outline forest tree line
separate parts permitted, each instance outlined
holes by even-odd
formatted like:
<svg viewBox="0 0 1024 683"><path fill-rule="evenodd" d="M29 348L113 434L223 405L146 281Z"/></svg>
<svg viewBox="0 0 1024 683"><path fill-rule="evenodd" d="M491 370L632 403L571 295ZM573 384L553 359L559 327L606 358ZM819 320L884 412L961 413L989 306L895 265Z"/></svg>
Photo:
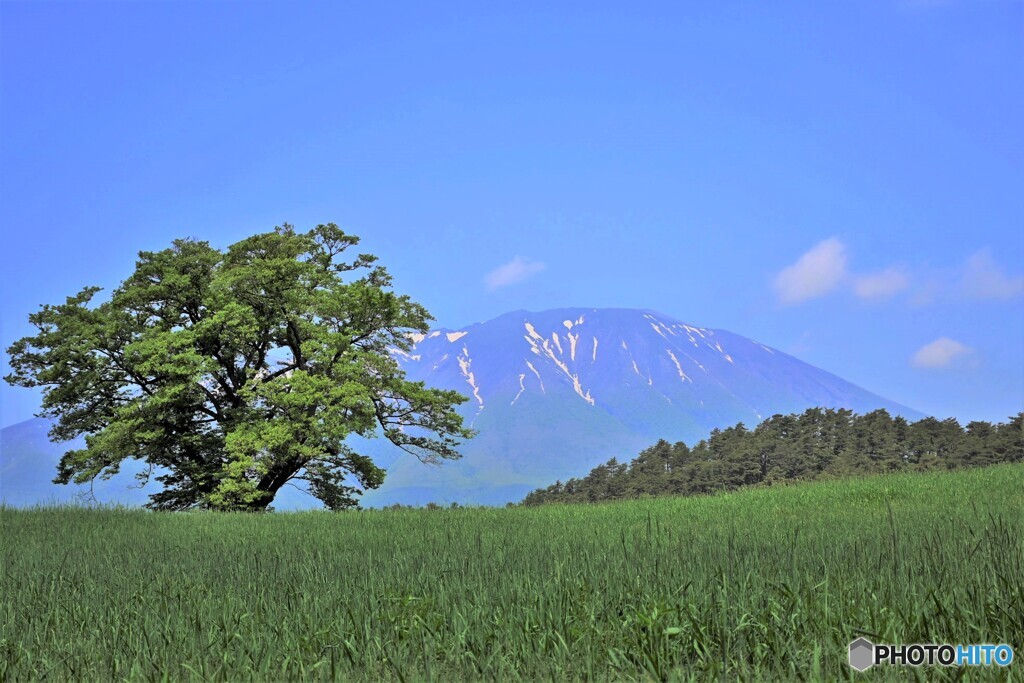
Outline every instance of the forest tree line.
<svg viewBox="0 0 1024 683"><path fill-rule="evenodd" d="M750 431L741 423L726 429L714 429L708 438L689 448L685 443L661 440L628 463L613 458L585 475L530 492L522 504L598 502L658 495L697 495L754 485L878 473L964 468L1011 462L1024 462L1024 435L1021 412L1006 423L970 422L964 428L953 418L942 420L930 417L912 423L901 417L893 417L884 409L857 416L851 410L812 408L799 415L774 415Z"/></svg>

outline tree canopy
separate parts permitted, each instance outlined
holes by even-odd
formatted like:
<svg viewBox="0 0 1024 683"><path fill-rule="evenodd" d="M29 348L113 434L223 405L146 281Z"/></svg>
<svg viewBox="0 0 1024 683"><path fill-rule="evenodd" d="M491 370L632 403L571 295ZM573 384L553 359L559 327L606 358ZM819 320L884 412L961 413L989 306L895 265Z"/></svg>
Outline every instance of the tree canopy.
<svg viewBox="0 0 1024 683"><path fill-rule="evenodd" d="M423 306L390 290L392 279L371 254L343 258L359 239L328 223L301 234L286 224L219 250L202 241L183 239L159 252L140 252L135 270L104 303L92 304L99 287L86 287L60 305L47 305L28 317L37 334L17 340L8 350L13 371L5 380L14 385L43 388L42 416L56 419L50 438L63 442L85 434L86 448L66 451L60 462L55 483L82 482L115 474L125 459L141 458L164 486L148 503L152 509L266 509L285 482L302 480L310 493L332 510L356 506L361 491L381 486L385 472L345 443L348 436L381 436L427 463L459 457L456 446L471 434L454 408L467 398L407 380L390 351L410 349L409 332L426 332L431 317Z"/></svg>
<svg viewBox="0 0 1024 683"><path fill-rule="evenodd" d="M1019 413L1003 424L975 421L962 428L953 417L942 421L929 416L912 424L881 409L859 416L849 410L812 408L799 415L774 415L750 431L741 423L723 430L714 428L709 437L689 448L683 441L671 444L664 440L643 451L629 463L619 463L615 457L580 479L574 478L529 493L523 502L527 505L554 503L599 502L650 495L695 495L750 486L820 478L888 472L962 468L1009 462L1024 462L1024 414Z"/></svg>

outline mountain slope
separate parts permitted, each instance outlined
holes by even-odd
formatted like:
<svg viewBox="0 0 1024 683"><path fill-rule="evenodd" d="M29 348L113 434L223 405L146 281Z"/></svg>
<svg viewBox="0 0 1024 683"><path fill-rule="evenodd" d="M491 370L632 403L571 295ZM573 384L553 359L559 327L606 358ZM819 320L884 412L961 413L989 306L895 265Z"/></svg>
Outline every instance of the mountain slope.
<svg viewBox="0 0 1024 683"><path fill-rule="evenodd" d="M413 337L414 348L407 352L392 350L408 377L438 387L458 390L471 399L459 409L478 434L462 447L463 459L434 466L422 464L379 439L362 442L363 450L389 471L383 487L364 496L367 505L445 503L499 504L520 499L536 487L584 473L612 456L627 459L660 438L691 443L707 436L711 429L743 422L750 427L775 413L801 412L811 406L848 408L860 413L882 408L913 420L924 416L772 348L727 331L696 327L655 312L629 309L570 308L534 313L518 311L457 330L437 330ZM68 446L50 444L45 437L47 422L35 419L3 430L0 445L0 498L17 505L69 499L74 489L50 484L59 456ZM140 503L155 488L138 489L132 476L142 465L129 462L121 475L95 485L96 498L105 502ZM283 509L316 505L315 501L286 486L274 506Z"/></svg>

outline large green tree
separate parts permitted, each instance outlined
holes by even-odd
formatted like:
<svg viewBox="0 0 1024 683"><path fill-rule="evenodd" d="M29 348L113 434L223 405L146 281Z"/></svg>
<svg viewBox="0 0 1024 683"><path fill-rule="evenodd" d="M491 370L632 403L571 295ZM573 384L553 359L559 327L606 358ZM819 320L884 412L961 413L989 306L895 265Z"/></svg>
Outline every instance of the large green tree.
<svg viewBox="0 0 1024 683"><path fill-rule="evenodd" d="M355 506L360 492L380 486L385 472L346 443L348 436L382 436L423 461L457 458L459 441L471 435L454 409L465 397L406 380L390 351L410 349L409 332L425 332L431 317L422 306L390 290L391 276L369 255L344 256L359 240L330 223L301 234L286 224L272 232L255 235L220 251L201 241L178 240L161 252L140 252L135 271L104 303L92 303L99 287L87 287L61 305L45 306L28 318L38 333L15 342L8 350L13 371L5 380L14 385L43 388L42 416L56 419L50 438L63 442L85 434L86 448L64 453L55 483L84 482L113 475L125 459L143 459L165 488L151 497L151 508L174 510L197 508L260 510L268 506L284 483L298 480L331 510Z"/></svg>

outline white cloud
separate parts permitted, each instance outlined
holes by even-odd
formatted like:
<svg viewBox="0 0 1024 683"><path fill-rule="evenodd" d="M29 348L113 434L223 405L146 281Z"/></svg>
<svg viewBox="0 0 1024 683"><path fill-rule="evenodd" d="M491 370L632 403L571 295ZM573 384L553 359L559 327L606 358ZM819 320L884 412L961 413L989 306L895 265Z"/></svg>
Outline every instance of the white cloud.
<svg viewBox="0 0 1024 683"><path fill-rule="evenodd" d="M986 248L979 251L969 257L964 269L960 289L967 297L975 299L1012 299L1024 293L1024 276L1008 276L995 261L990 249Z"/></svg>
<svg viewBox="0 0 1024 683"><path fill-rule="evenodd" d="M823 296L833 290L845 277L846 262L845 247L837 238L830 238L821 242L801 256L796 263L782 270L775 279L775 288L780 300L784 304L792 304Z"/></svg>
<svg viewBox="0 0 1024 683"><path fill-rule="evenodd" d="M908 276L901 268L891 267L885 270L861 276L855 278L853 284L854 293L861 299L884 299L889 298L906 288L909 282Z"/></svg>
<svg viewBox="0 0 1024 683"><path fill-rule="evenodd" d="M992 249L984 248L970 255L962 265L938 269L919 266L894 265L874 272L860 273L848 270L847 245L833 236L817 244L775 277L774 285L779 301L786 306L825 296L838 289L849 292L862 300L878 302L890 299L902 292L907 291L906 302L915 307L946 303L983 300L1008 301L1024 297L1024 275L1006 271L994 258Z"/></svg>
<svg viewBox="0 0 1024 683"><path fill-rule="evenodd" d="M488 289L492 290L520 282L544 270L545 264L538 261L533 261L517 256L510 261L496 268L485 276L484 280Z"/></svg>
<svg viewBox="0 0 1024 683"><path fill-rule="evenodd" d="M971 353L972 349L959 342L948 338L942 337L920 348L914 355L911 362L914 366L924 368L941 368L950 365L956 358Z"/></svg>

